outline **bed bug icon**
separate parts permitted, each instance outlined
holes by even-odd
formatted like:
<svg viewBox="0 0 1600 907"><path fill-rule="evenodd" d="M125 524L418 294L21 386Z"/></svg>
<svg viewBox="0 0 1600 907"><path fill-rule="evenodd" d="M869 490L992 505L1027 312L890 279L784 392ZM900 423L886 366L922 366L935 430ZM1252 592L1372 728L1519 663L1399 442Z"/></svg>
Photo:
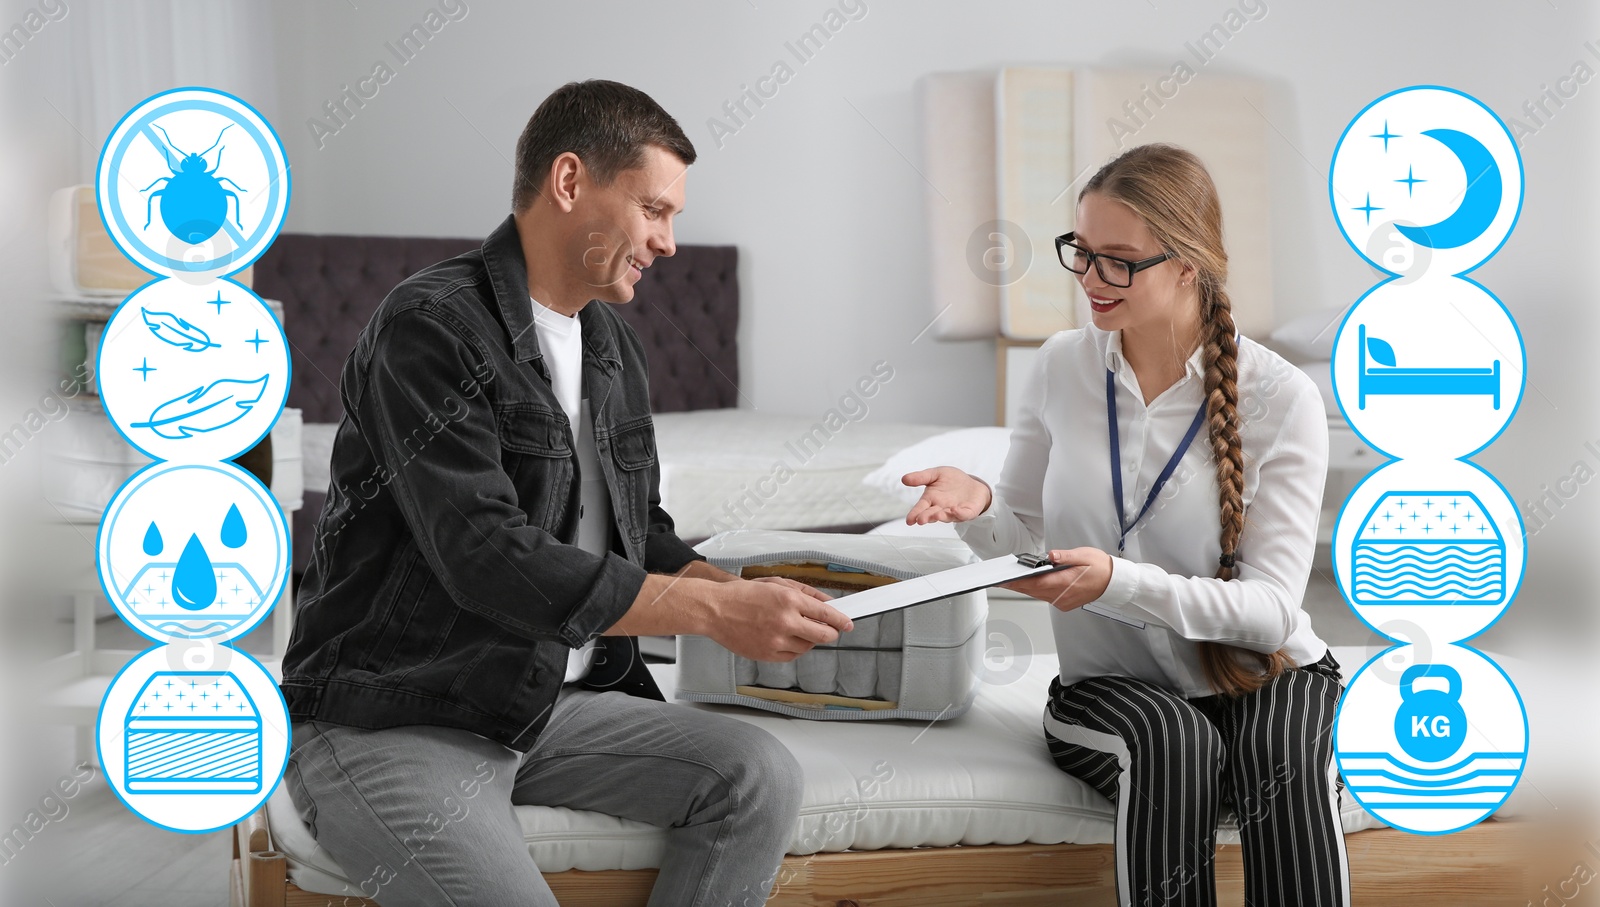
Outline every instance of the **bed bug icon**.
<svg viewBox="0 0 1600 907"><path fill-rule="evenodd" d="M1401 704L1395 716L1394 727L1396 737L1402 749L1412 757L1422 761L1435 762L1451 758L1465 742L1466 716L1459 703L1461 680L1458 672L1449 666L1437 664L1412 664L1403 674L1401 680ZM1444 679L1446 690L1431 689L1417 690L1413 687L1417 680L1426 677Z"/></svg>
<svg viewBox="0 0 1600 907"><path fill-rule="evenodd" d="M211 146L200 153L183 153L159 124L150 124L166 139L162 150L171 176L158 178L140 192L146 192L162 182L167 184L147 197L147 218L145 229L149 228L152 219L151 208L157 196L162 197L162 222L176 239L192 245L204 242L226 224L227 200L233 198L235 222L243 231L238 195L222 186L226 182L241 192L247 191L228 178L215 176L221 165L223 148L217 151L216 164L209 169L205 156L218 146L231 123L224 126ZM179 155L177 163L173 162L172 151Z"/></svg>

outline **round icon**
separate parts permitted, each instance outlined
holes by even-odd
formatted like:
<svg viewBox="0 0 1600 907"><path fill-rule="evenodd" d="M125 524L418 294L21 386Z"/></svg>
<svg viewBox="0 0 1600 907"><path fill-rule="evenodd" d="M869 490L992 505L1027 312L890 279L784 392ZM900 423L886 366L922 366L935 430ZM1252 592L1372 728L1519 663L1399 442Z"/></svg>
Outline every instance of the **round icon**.
<svg viewBox="0 0 1600 907"><path fill-rule="evenodd" d="M1447 645L1425 662L1415 659L1398 680L1367 670L1385 655L1376 656L1356 672L1342 696L1333 727L1335 756L1347 790L1366 810L1393 827L1420 834L1443 834L1461 830L1489 816L1507 799L1523 772L1527 755L1528 725L1523 701L1508 676L1493 661L1467 646Z"/></svg>
<svg viewBox="0 0 1600 907"><path fill-rule="evenodd" d="M1337 584L1357 616L1381 635L1385 627L1418 626L1435 642L1456 642L1479 634L1501 616L1518 591L1525 570L1526 538L1520 515L1499 481L1476 465L1462 460L1399 460L1374 470L1349 494L1336 520L1331 551Z"/></svg>
<svg viewBox="0 0 1600 907"><path fill-rule="evenodd" d="M288 527L281 509L268 490L253 476L231 463L191 464L158 462L139 471L125 482L107 507L99 528L97 566L102 587L113 607L136 631L157 642L186 639L231 640L251 630L268 614L286 586L289 569Z"/></svg>
<svg viewBox="0 0 1600 907"><path fill-rule="evenodd" d="M1387 93L1364 108L1345 129L1336 146L1329 175L1329 198L1339 227L1353 249L1375 267L1397 276L1413 275L1421 269L1437 269L1444 275L1460 275L1482 264L1504 243L1519 215L1523 192L1523 172L1519 151L1507 127L1489 107L1457 90L1435 86L1416 86Z"/></svg>
<svg viewBox="0 0 1600 907"><path fill-rule="evenodd" d="M235 281L219 280L200 287L176 279L155 280L126 297L103 329L95 365L100 395L111 422L129 443L153 459L192 462L230 460L249 450L269 432L285 405L292 370L286 335L262 299Z"/></svg>
<svg viewBox="0 0 1600 907"><path fill-rule="evenodd" d="M1520 332L1502 302L1471 279L1451 277L1404 284L1391 280L1373 287L1346 312L1334 341L1331 370L1336 399L1345 419L1366 444L1393 457L1467 457L1487 446L1504 430L1520 404L1525 383L1525 350Z"/></svg>
<svg viewBox="0 0 1600 907"><path fill-rule="evenodd" d="M257 660L241 650L233 650L225 669L194 670L174 669L163 645L143 652L113 678L97 717L97 750L110 787L128 808L158 827L184 833L204 833L232 825L259 808L280 782L288 758L289 726L286 704L274 679Z"/></svg>
<svg viewBox="0 0 1600 907"><path fill-rule="evenodd" d="M203 282L240 271L258 258L275 238L287 213L291 176L282 145L269 123L249 105L233 95L207 88L181 88L151 96L124 115L105 142L97 168L97 200L106 231L125 256L144 269L160 276L180 276L191 282Z"/></svg>

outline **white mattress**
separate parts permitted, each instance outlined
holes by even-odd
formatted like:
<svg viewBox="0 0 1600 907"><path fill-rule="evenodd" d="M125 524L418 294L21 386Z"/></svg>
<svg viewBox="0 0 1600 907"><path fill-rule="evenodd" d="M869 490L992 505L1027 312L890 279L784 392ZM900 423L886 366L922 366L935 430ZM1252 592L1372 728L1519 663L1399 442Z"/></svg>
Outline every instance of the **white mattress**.
<svg viewBox="0 0 1600 907"><path fill-rule="evenodd" d="M1058 671L1055 657L1034 658L1025 676L1009 684L983 684L973 707L960 718L939 722L815 722L735 707L682 703L682 707L710 709L768 729L793 751L807 774L802 810L789 847L790 854L949 845L1112 843L1115 817L1113 804L1082 782L1058 769L1048 755L1041 725L1048 681ZM558 807L516 806L531 856L543 872L657 868L665 847L665 830L642 823ZM303 889L324 894L359 895L301 823L282 784L267 803L276 849L288 855L290 880ZM1345 795L1341 820L1346 834L1383 825ZM1369 657L1365 649L1334 647L1348 677ZM650 665L662 691L675 690L675 665ZM1238 829L1225 811L1218 843L1238 843Z"/></svg>
<svg viewBox="0 0 1600 907"><path fill-rule="evenodd" d="M308 491L325 494L330 484L331 458L334 439L338 427L338 423L305 423L302 428L303 486Z"/></svg>
<svg viewBox="0 0 1600 907"><path fill-rule="evenodd" d="M679 537L694 539L732 528L809 529L886 520L906 513L897 499L862 484L862 479L901 449L953 427L884 421L870 417L836 424L832 432L819 416L786 416L747 410L724 409L655 415L654 420L662 471L661 494L664 509L673 517Z"/></svg>
<svg viewBox="0 0 1600 907"><path fill-rule="evenodd" d="M869 416L857 422L843 421L833 432L817 417L785 416L746 410L724 409L655 415L654 421L662 473L661 492L663 506L673 518L680 538L703 538L729 528L811 529L887 520L905 514L905 508L891 496L863 485L861 480L897 451L953 427L876 420ZM329 466L336 423L307 423L303 429L305 489L325 493L329 483Z"/></svg>
<svg viewBox="0 0 1600 907"><path fill-rule="evenodd" d="M60 428L44 433L44 454L40 477L43 496L63 519L97 520L122 484L135 472L152 462L122 438L110 421L98 396L86 393L68 402L70 418L62 415ZM271 490L286 513L302 508L302 435L301 410L285 407L271 430L273 460Z"/></svg>

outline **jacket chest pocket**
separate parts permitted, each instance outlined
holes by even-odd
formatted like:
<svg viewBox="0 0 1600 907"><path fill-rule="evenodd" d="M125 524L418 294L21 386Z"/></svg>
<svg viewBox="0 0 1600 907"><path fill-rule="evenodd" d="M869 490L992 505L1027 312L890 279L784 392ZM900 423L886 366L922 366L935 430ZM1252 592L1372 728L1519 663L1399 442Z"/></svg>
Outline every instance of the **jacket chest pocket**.
<svg viewBox="0 0 1600 907"><path fill-rule="evenodd" d="M634 543L641 543L646 536L650 486L657 471L657 456L652 422L647 418L618 429L610 438L611 454L625 499L628 517L619 521Z"/></svg>
<svg viewBox="0 0 1600 907"><path fill-rule="evenodd" d="M528 516L530 522L554 533L565 509L571 488L573 469L573 453L565 420L552 412L532 404L510 404L496 409L496 420L503 467L515 485L519 505Z"/></svg>

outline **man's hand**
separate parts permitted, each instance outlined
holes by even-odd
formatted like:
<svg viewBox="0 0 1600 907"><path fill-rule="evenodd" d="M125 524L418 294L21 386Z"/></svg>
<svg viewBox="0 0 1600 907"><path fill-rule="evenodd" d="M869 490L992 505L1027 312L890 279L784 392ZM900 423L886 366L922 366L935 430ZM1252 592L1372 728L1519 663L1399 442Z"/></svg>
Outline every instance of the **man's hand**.
<svg viewBox="0 0 1600 907"><path fill-rule="evenodd" d="M766 577L722 584L714 588L712 611L705 634L736 654L759 661L788 662L807 652L815 645L835 643L840 633L853 629L853 621L828 603L830 599L819 590L786 578Z"/></svg>
<svg viewBox="0 0 1600 907"><path fill-rule="evenodd" d="M690 566L676 574L649 574L631 609L604 634L636 636L690 634L706 636L742 656L763 661L790 661L819 644L833 643L840 633L853 629L853 622L830 604L831 600L823 591L784 577L770 577L748 580L717 571L708 565L698 569Z"/></svg>

